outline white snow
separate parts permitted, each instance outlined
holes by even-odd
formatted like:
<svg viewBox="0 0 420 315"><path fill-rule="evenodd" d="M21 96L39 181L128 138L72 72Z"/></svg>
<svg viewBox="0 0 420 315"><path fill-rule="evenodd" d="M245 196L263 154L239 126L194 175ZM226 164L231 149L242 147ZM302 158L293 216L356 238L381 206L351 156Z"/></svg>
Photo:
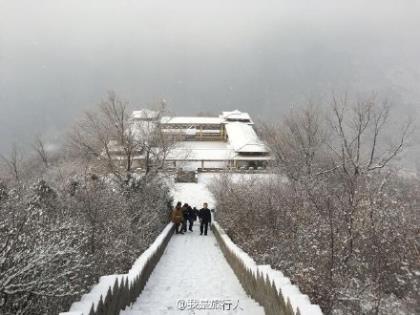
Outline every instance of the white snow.
<svg viewBox="0 0 420 315"><path fill-rule="evenodd" d="M228 136L229 142L233 148L237 152L262 153L269 153L267 148L257 135L253 127L245 123L236 122L226 124L226 132Z"/></svg>
<svg viewBox="0 0 420 315"><path fill-rule="evenodd" d="M174 235L160 261L153 272L145 288L137 300L129 310L121 311L120 315L148 314L152 315L159 314L248 314L253 315L264 314L263 308L250 298L246 294L237 278L227 262L218 246L216 239L211 232L206 236L199 236L197 222L194 227L195 232L189 232L184 235ZM216 301L220 300L231 301L234 306L238 304L237 310L229 310L182 310L178 308L180 301L195 301ZM182 184L183 188L178 194L187 202L194 192L188 193L184 189L187 187ZM201 198L206 199L203 195Z"/></svg>
<svg viewBox="0 0 420 315"><path fill-rule="evenodd" d="M270 173L227 173L229 174L223 173L200 173L198 176L198 183L207 186L211 184L215 180L223 176L227 176L235 183L247 182L252 181L262 181L260 182L269 181L274 181L287 182L287 177L276 174Z"/></svg>
<svg viewBox="0 0 420 315"><path fill-rule="evenodd" d="M174 203L180 201L184 204L185 202L194 207L195 205L199 209L201 208L203 203L207 202L210 209L215 208L215 201L213 196L207 187L207 182L200 180L199 176L199 183L179 183L175 184L174 188L172 189L171 194L174 199Z"/></svg>
<svg viewBox="0 0 420 315"><path fill-rule="evenodd" d="M134 263L131 269L129 270L128 275L129 282L133 281L142 271L147 261L155 254L158 249L162 244L164 240L170 231L172 227L173 223L169 223L165 228L147 250L143 252L143 253Z"/></svg>
<svg viewBox="0 0 420 315"><path fill-rule="evenodd" d="M244 112L240 112L239 110L235 110L233 111L223 111L221 115L219 117L229 121L241 121L249 123L253 123L249 114Z"/></svg>
<svg viewBox="0 0 420 315"><path fill-rule="evenodd" d="M88 314L93 304L96 309L102 295L103 301L107 294L109 288L113 289L112 288L117 278L120 282L120 279L126 275L111 275L107 276L102 276L99 280L98 284L93 287L89 293L83 295L80 301L76 302L71 305L70 312L79 312L76 314ZM68 315L68 313L60 313L61 315L65 314Z"/></svg>

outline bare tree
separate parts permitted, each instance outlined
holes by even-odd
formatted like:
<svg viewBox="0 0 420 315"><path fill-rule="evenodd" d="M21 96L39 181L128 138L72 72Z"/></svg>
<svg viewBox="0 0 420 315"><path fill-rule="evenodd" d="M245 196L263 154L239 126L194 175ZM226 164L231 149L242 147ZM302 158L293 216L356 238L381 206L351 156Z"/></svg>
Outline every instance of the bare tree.
<svg viewBox="0 0 420 315"><path fill-rule="evenodd" d="M32 145L32 147L36 153L39 157L43 164L46 169L48 169L49 165L49 156L46 149L45 144L41 137L41 136L38 135L35 139Z"/></svg>
<svg viewBox="0 0 420 315"><path fill-rule="evenodd" d="M330 148L340 160L343 171L349 174L358 175L362 173L384 168L401 152L405 144L407 136L411 130L412 122L413 121L409 120L399 127L400 133L395 141L385 146L384 138L390 135L386 134L384 128L389 125L390 111L390 106L385 102L379 105L374 97L358 102L353 105L349 104L348 98L341 98L333 97L332 104L332 116L330 119L332 129L338 137L337 145L331 145Z"/></svg>
<svg viewBox="0 0 420 315"><path fill-rule="evenodd" d="M19 188L21 185L22 180L21 175L23 159L22 155L19 150L19 149L16 144L13 144L11 151L8 157L0 154L0 158L5 166L9 174L13 179Z"/></svg>
<svg viewBox="0 0 420 315"><path fill-rule="evenodd" d="M297 180L302 176L311 176L326 171L324 163L321 163L321 156L327 140L327 133L323 119L323 114L320 108L310 105L300 111L294 111L289 114L282 123L270 124L263 124L262 129L263 137L270 148L275 160L275 165L281 172L286 174L290 179Z"/></svg>
<svg viewBox="0 0 420 315"><path fill-rule="evenodd" d="M111 173L120 181L124 181L124 172L131 171L132 159L134 152L134 146L130 131L128 128L128 121L129 115L127 107L127 103L121 100L113 93L109 93L108 98L100 104L97 111L86 112L83 119L77 124L70 135L70 139L71 145L77 149L85 159L90 160L97 167L101 168L105 171ZM124 155L124 159L113 156L113 152L118 151ZM119 168L122 163L126 163L124 169Z"/></svg>
<svg viewBox="0 0 420 315"><path fill-rule="evenodd" d="M86 112L83 118L74 128L70 136L70 141L71 145L79 150L85 158L89 159L94 166L106 173L113 174L116 179L121 183L126 182L130 175L135 170L135 161L142 161L147 174L153 168L163 167L167 155L174 142L166 134L162 133L158 127L158 121L149 117L145 117L140 121L131 120L128 104L113 93L109 93L107 98L100 104L97 111L90 112ZM160 110L164 110L164 103L162 103ZM143 114L148 115L147 110Z"/></svg>
<svg viewBox="0 0 420 315"><path fill-rule="evenodd" d="M345 197L340 198L347 220L346 224L348 231L348 254L347 258L350 258L353 252L354 234L353 236L354 213L359 206L361 201L360 194L360 186L364 183L360 181L360 175L379 170L387 166L402 150L411 126L411 121L406 122L400 129L401 131L396 141L386 145L383 140L387 136L385 128L389 123L390 109L388 103L378 104L375 98L370 98L350 106L347 97L341 98L333 97L332 104L332 116L329 120L333 131L337 137L335 141L330 142L329 148L335 157L336 164L340 166L340 175L345 188Z"/></svg>

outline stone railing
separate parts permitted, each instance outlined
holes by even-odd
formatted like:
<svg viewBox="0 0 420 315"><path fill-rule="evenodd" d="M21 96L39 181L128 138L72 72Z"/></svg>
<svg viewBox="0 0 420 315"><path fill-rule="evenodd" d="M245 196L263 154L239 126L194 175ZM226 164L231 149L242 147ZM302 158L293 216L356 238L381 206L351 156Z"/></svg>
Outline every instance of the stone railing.
<svg viewBox="0 0 420 315"><path fill-rule="evenodd" d="M60 313L60 315L117 315L126 307L135 301L142 291L146 284L153 270L159 261L173 233L174 229L173 223L169 223L152 244L134 263L132 267L127 274L113 275L104 276L100 278L99 283L92 288L89 293L83 295L80 301L73 303L70 308L69 312Z"/></svg>
<svg viewBox="0 0 420 315"><path fill-rule="evenodd" d="M226 259L230 265L247 293L263 307L267 315L323 315L319 306L311 304L309 297L301 293L297 286L291 284L290 279L286 277L279 271L273 269L267 265L257 265L253 259L236 245L231 240L217 222L213 222L213 231L221 249Z"/></svg>
<svg viewBox="0 0 420 315"><path fill-rule="evenodd" d="M209 168L198 168L197 171L199 173L240 173L251 174L262 173L260 174L270 173L270 169L265 167L265 168L259 167L261 168L252 168L254 167L247 168L243 167L239 168L228 167L224 168L211 168L207 167Z"/></svg>

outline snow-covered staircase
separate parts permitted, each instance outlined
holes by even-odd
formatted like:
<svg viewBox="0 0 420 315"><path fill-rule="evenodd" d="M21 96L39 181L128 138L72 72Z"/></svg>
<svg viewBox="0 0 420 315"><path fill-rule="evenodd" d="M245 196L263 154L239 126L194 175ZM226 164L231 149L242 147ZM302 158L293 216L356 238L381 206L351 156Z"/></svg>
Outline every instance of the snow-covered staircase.
<svg viewBox="0 0 420 315"><path fill-rule="evenodd" d="M159 314L187 314L192 311L196 314L264 314L264 309L256 302L246 294L235 274L225 259L213 234L210 232L208 236L199 236L197 226L194 232L188 232L184 235L174 235L168 245L160 261L154 270L146 286L137 300L128 310L122 311L120 315ZM220 308L224 302L226 308L217 310L211 308L211 302L214 308L217 302ZM207 309L199 310L200 306Z"/></svg>

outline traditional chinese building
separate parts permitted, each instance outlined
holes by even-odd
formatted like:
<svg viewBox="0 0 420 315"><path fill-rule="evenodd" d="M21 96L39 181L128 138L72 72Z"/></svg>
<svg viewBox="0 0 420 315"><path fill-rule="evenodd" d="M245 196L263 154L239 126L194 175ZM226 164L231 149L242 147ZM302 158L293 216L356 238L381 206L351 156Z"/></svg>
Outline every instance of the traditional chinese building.
<svg viewBox="0 0 420 315"><path fill-rule="evenodd" d="M142 137L145 133L150 132L156 128L163 134L173 139L174 143L168 151L165 157L165 165L169 168L180 168L190 170L226 169L251 170L264 169L271 158L269 149L259 138L253 127L254 123L248 113L244 113L237 110L223 113L216 117L180 116L161 116L158 112L147 110L133 111L131 118L133 131L138 137ZM140 151L136 156L136 165L141 169L144 156Z"/></svg>

